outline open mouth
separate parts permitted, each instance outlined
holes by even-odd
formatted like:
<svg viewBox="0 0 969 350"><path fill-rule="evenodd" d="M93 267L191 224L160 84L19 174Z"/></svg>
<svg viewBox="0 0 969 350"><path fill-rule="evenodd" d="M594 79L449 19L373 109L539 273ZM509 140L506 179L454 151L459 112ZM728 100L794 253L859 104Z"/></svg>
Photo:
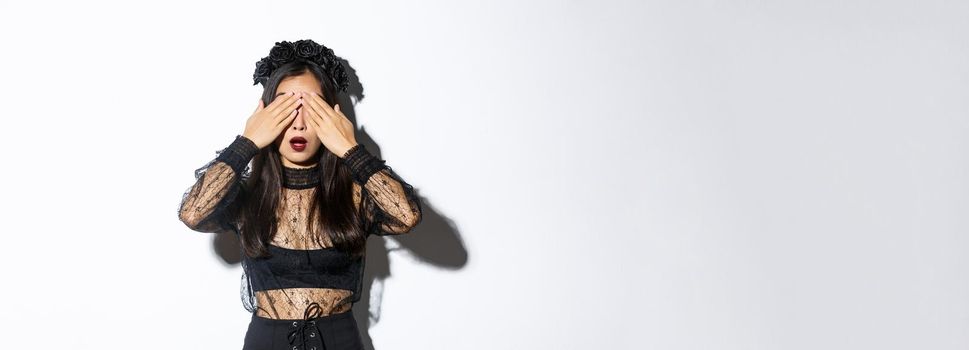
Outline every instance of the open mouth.
<svg viewBox="0 0 969 350"><path fill-rule="evenodd" d="M302 137L297 136L290 139L290 144L293 149L294 150L298 152L305 150L307 144L307 140L306 139Z"/></svg>

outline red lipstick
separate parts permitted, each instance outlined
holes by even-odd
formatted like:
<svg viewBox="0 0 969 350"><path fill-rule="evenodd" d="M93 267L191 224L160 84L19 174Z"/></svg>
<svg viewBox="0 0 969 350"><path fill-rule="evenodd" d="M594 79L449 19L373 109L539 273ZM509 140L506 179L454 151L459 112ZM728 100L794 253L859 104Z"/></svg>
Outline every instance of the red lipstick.
<svg viewBox="0 0 969 350"><path fill-rule="evenodd" d="M305 150L307 143L306 139L302 137L298 136L293 137L289 140L292 149L297 152L301 152Z"/></svg>

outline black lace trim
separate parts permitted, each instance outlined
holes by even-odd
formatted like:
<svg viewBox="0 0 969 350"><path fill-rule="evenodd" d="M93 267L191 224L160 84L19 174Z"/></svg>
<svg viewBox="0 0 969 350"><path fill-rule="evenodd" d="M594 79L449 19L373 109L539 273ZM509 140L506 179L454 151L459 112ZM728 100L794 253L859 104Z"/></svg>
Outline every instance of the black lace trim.
<svg viewBox="0 0 969 350"><path fill-rule="evenodd" d="M353 181L362 186L366 184L368 180L372 175L386 167L385 161L378 158L371 153L361 144L357 144L348 150L342 160L345 165L349 167Z"/></svg>
<svg viewBox="0 0 969 350"><path fill-rule="evenodd" d="M308 168L293 168L283 165L283 187L291 189L305 189L315 187L320 183L321 168L318 162L316 165Z"/></svg>
<svg viewBox="0 0 969 350"><path fill-rule="evenodd" d="M242 135L237 135L236 137L230 145L218 153L217 160L222 161L229 165L237 174L241 174L242 172L254 156L258 153L259 149L254 142Z"/></svg>

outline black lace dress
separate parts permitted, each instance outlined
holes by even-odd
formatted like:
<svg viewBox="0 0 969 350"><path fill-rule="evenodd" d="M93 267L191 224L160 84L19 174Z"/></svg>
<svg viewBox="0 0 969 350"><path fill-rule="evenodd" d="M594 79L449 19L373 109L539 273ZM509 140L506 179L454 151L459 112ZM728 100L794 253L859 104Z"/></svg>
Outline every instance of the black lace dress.
<svg viewBox="0 0 969 350"><path fill-rule="evenodd" d="M310 317L347 313L359 298L363 273L363 258L353 259L333 247L310 211L320 181L321 163L309 168L283 167L280 201L276 215L277 230L268 247L273 258L252 258L243 253L243 282L241 291L244 307L258 317L276 320L305 320ZM195 171L196 182L183 194L178 217L187 227L200 232L230 232L238 235L245 220L239 219L240 193L250 176L249 162L259 151L258 147L246 137L238 135L230 145L217 153L217 157ZM365 219L362 227L368 234L387 235L407 233L421 221L421 204L412 187L404 181L388 166L360 144L350 149L340 160L341 166L347 166L352 178L352 195L355 207Z"/></svg>

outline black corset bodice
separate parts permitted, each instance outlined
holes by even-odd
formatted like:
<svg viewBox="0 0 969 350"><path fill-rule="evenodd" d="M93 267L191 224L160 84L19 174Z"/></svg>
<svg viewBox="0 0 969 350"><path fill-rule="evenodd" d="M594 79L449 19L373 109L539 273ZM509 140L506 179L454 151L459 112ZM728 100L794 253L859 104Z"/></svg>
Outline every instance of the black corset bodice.
<svg viewBox="0 0 969 350"><path fill-rule="evenodd" d="M359 292L362 270L362 258L351 259L349 255L334 248L300 250L268 245L270 257L264 257L252 258L244 256L253 291L257 291L288 288L330 288L350 290Z"/></svg>

